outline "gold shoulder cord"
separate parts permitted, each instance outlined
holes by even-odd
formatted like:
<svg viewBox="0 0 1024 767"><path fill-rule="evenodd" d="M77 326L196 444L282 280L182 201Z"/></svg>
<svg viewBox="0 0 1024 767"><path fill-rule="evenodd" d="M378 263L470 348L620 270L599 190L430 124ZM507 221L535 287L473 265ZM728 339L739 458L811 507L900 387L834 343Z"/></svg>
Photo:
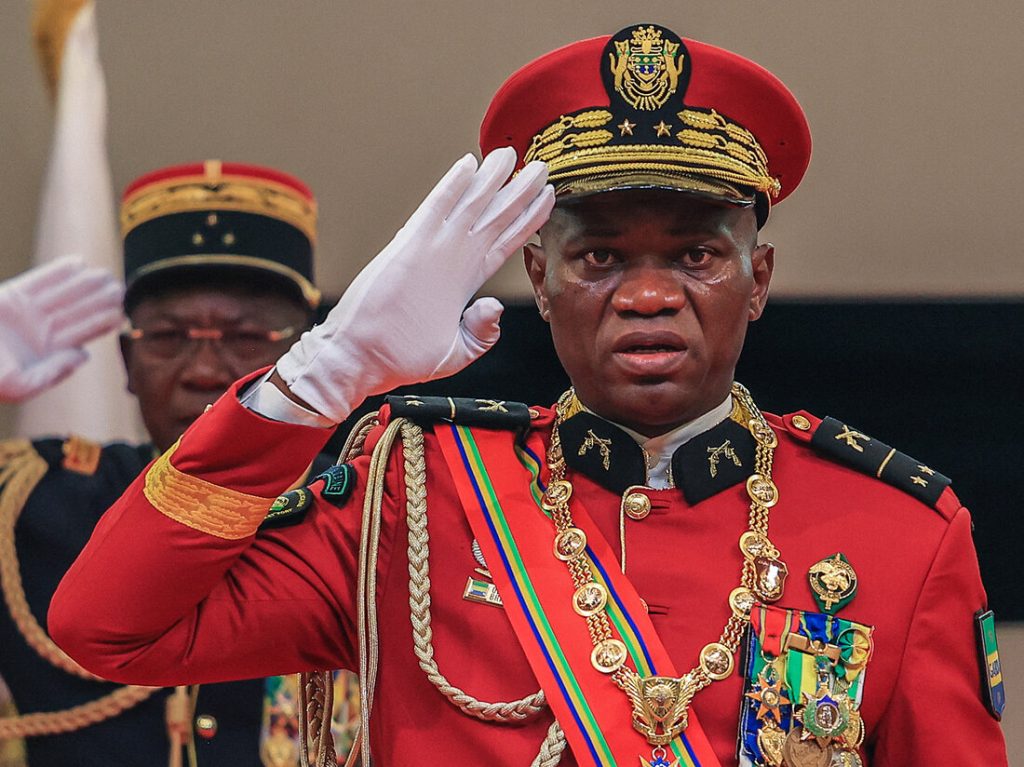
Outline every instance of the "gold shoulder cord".
<svg viewBox="0 0 1024 767"><path fill-rule="evenodd" d="M432 643L429 568L429 536L427 528L426 473L422 428L404 419L396 419L390 423L373 451L367 483L361 531L358 592L359 664L361 718L359 737L345 765L352 765L356 754L360 754L363 766L370 764L369 720L372 710L379 651L376 606L376 574L385 476L389 459L396 440L401 438L404 461L410 571L410 615L413 627L414 649L421 666L431 683L454 705L469 716L496 723L513 723L522 721L541 712L546 706L542 691L514 701L490 703L477 699L450 683L437 666ZM553 722L531 767L554 767L560 760L567 743L557 723ZM342 457L347 460L360 451L367 432L376 424L365 418L356 428L364 431L353 440L352 453L345 452ZM318 752L317 767L323 763ZM310 763L304 758L303 767Z"/></svg>
<svg viewBox="0 0 1024 767"><path fill-rule="evenodd" d="M61 670L84 679L101 682L105 680L85 670L56 646L32 615L24 593L14 533L17 521L30 495L47 471L47 464L27 440L11 440L0 445L0 531L0 582L5 602L15 624L28 645L42 658ZM136 686L124 686L96 700L71 708L58 711L0 718L0 740L71 732L116 716L147 699L160 688Z"/></svg>

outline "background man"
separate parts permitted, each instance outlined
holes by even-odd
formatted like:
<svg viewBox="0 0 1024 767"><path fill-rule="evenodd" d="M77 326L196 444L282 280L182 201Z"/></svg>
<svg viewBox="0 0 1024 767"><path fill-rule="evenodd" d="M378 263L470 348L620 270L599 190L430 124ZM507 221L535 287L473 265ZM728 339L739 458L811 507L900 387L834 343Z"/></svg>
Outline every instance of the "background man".
<svg viewBox="0 0 1024 767"><path fill-rule="evenodd" d="M263 680L177 691L169 702L168 691L122 688L96 680L52 645L44 630L46 610L56 584L86 542L98 518L156 454L167 449L199 414L238 377L274 361L311 322L320 297L312 282L312 258L316 232L316 205L310 190L298 180L269 168L211 161L159 170L141 177L127 188L122 205L126 290L123 303L132 327L120 339L130 390L136 395L152 444L99 446L80 437L3 443L4 481L0 504L6 608L0 615L0 672L10 686L22 718L0 720L0 735L26 734L29 764L166 764L170 729L173 764L257 765L263 694ZM91 335L121 323L121 291L112 278L65 263L29 272L36 286L7 323L20 322L11 332L26 348L18 349L5 334L7 356L20 355L0 382L19 398L38 389L40 375L50 383L82 356L76 347ZM46 343L26 344L39 335Z"/></svg>
<svg viewBox="0 0 1024 767"><path fill-rule="evenodd" d="M985 667L978 664L972 616L985 602L970 538L970 518L940 473L840 422L804 414L764 415L733 375L748 324L764 311L775 251L756 236L770 209L798 186L810 155L809 133L801 108L781 82L749 60L648 24L554 50L515 73L496 95L481 130L484 162L458 161L391 243L356 280L328 318L282 356L271 379L241 381L122 497L62 584L50 615L61 640L83 663L122 678L163 683L295 670L336 663L360 669L364 690L364 752L383 764L408 764L426 749L435 763L586 764L901 765L911 763L1004 764L998 663L987 616L979 623ZM551 411L497 400L393 399L342 480L315 482L295 501L299 525L256 535L265 505L325 441L324 426L339 422L366 396L399 384L445 376L482 354L496 339L500 305L482 298L463 309L480 285L539 226L542 236L525 257L537 300L573 386ZM129 565L118 558L130 534L147 530ZM89 595L99 581L104 594L137 606L127 613ZM165 580L183 568L194 577L170 592ZM957 712L955 736L933 706ZM275 631L287 614L296 622L292 635ZM507 143L528 163L504 186L517 161ZM226 662L215 650L227 642L236 650Z"/></svg>

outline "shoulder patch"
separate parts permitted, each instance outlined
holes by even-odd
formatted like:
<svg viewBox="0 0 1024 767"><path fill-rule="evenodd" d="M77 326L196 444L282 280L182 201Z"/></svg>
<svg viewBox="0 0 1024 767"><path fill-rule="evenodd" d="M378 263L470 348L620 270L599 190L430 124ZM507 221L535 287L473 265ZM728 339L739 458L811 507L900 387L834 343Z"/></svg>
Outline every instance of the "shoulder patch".
<svg viewBox="0 0 1024 767"><path fill-rule="evenodd" d="M350 464L339 464L332 466L315 477L313 481L323 481L324 485L320 495L334 505L340 507L344 505L354 489L356 484L356 472Z"/></svg>
<svg viewBox="0 0 1024 767"><path fill-rule="evenodd" d="M515 430L527 429L531 421L530 409L524 403L490 399L416 396L416 395L390 396L385 398L393 417L403 417L422 425L442 421L480 427Z"/></svg>
<svg viewBox="0 0 1024 767"><path fill-rule="evenodd" d="M911 495L930 506L937 507L940 496L952 484L950 479L919 461L831 417L825 417L813 431L810 441L811 446L840 462L873 476ZM796 427L802 429L803 422Z"/></svg>
<svg viewBox="0 0 1024 767"><path fill-rule="evenodd" d="M259 529L283 527L298 523L304 516L306 511L312 503L313 495L307 487L301 487L287 492L277 497L271 506Z"/></svg>
<svg viewBox="0 0 1024 767"><path fill-rule="evenodd" d="M992 610L982 610L975 614L975 623L979 657L984 682L983 687L983 699L989 711L996 720L1001 720L1006 701L997 641L994 614Z"/></svg>
<svg viewBox="0 0 1024 767"><path fill-rule="evenodd" d="M77 435L72 435L65 440L62 446L62 452L63 458L61 467L69 471L87 476L91 476L97 472L102 452L102 447L99 443L93 442Z"/></svg>

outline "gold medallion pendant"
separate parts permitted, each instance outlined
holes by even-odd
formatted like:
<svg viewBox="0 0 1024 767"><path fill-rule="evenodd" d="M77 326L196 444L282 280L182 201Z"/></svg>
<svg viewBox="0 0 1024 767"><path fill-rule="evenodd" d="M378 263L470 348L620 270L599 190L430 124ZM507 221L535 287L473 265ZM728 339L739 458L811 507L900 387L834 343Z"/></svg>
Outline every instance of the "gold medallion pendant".
<svg viewBox="0 0 1024 767"><path fill-rule="evenodd" d="M688 723L688 707L698 689L696 680L689 674L680 678L657 676L644 678L632 672L625 678L625 691L632 704L632 724L653 746L666 746L685 729Z"/></svg>

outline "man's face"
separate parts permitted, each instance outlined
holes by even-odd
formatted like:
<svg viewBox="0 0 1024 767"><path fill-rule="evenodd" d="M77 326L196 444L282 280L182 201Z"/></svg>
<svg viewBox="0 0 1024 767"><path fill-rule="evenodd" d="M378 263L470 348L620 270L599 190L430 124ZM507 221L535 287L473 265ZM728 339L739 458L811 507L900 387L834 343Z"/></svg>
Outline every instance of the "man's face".
<svg viewBox="0 0 1024 767"><path fill-rule="evenodd" d="M307 325L307 316L303 309L283 296L219 287L189 287L141 299L131 314L132 327L142 329L148 338L172 337L175 331L194 329L225 331L235 336L233 345L207 338L196 338L183 343L180 352L170 357L168 350L144 339L122 339L122 353L126 367L129 391L137 396L145 425L156 447L162 451L171 446L191 423L237 379L261 367L274 363ZM265 331L292 328L295 332L282 340L271 342L259 340ZM253 339L242 353L237 339Z"/></svg>
<svg viewBox="0 0 1024 767"><path fill-rule="evenodd" d="M698 417L721 403L728 396L749 320L756 320L763 310L773 266L773 246L756 244L757 231L754 211L678 192L659 190L621 190L559 202L541 233L541 245L526 247L526 263L541 314L550 324L555 347L582 403L599 414L651 437Z"/></svg>

